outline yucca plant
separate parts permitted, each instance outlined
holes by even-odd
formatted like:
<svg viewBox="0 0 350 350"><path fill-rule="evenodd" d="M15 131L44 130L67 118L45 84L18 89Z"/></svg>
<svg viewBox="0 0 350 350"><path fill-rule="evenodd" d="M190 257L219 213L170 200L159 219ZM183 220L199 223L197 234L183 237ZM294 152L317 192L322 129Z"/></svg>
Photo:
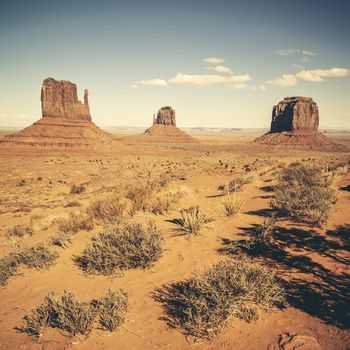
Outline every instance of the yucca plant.
<svg viewBox="0 0 350 350"><path fill-rule="evenodd" d="M243 202L236 194L236 192L235 191L233 195L227 194L223 202L223 207L225 211L227 216L232 216L238 214L241 209Z"/></svg>
<svg viewBox="0 0 350 350"><path fill-rule="evenodd" d="M198 234L202 229L210 220L201 210L198 206L192 206L192 207L185 209L179 209L179 213L181 214L181 219L177 219L176 222L184 231L195 234Z"/></svg>

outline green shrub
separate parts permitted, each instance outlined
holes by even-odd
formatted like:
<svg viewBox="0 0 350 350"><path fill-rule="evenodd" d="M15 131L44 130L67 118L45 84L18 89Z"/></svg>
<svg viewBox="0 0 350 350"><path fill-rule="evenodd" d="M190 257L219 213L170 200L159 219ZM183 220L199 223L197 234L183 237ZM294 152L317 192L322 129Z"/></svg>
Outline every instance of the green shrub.
<svg viewBox="0 0 350 350"><path fill-rule="evenodd" d="M173 283L155 291L155 299L163 304L167 322L170 327L178 328L187 336L211 339L218 335L221 331L232 318L242 319L247 322L258 318L258 309L269 310L272 306L281 304L284 300L284 289L276 279L274 273L266 267L259 264L240 259L241 260L221 261L204 272L182 282Z"/></svg>
<svg viewBox="0 0 350 350"><path fill-rule="evenodd" d="M331 206L336 200L335 190L332 185L333 177L324 176L320 170L316 168L311 168L299 163L294 163L280 172L278 179L278 183L275 187L275 195L271 203L273 207L279 209L284 215L289 216L298 222L304 222L316 226L321 226L326 223L330 215Z"/></svg>
<svg viewBox="0 0 350 350"><path fill-rule="evenodd" d="M106 232L99 234L93 241L84 251L82 256L76 258L77 264L88 274L100 274L104 275L121 274L123 270L138 268L144 269L148 268L161 257L163 250L163 237L156 227L154 223L150 222L146 228L138 223L124 223L120 222Z"/></svg>

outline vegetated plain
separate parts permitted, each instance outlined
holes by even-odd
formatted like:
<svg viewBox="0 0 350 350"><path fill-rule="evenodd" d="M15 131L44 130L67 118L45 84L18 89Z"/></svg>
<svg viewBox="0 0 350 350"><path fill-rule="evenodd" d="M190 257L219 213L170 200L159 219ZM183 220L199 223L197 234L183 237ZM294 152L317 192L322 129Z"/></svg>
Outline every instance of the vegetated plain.
<svg viewBox="0 0 350 350"><path fill-rule="evenodd" d="M0 349L38 348L113 349L266 349L277 342L280 335L288 333L315 337L323 349L346 349L350 347L349 316L347 312L350 271L349 236L350 224L349 209L350 190L349 153L274 149L248 143L255 135L240 133L195 135L203 142L195 145L132 145L130 153L103 154L96 152L65 153L58 150L47 153L11 153L2 149L0 155ZM350 143L350 136L341 134L341 143Z"/></svg>

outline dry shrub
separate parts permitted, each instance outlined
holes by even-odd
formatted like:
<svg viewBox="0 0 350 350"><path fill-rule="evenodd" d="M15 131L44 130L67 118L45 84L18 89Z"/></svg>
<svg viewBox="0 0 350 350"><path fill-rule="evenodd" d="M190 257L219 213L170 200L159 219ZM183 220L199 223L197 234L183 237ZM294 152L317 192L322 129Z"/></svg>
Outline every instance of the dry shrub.
<svg viewBox="0 0 350 350"><path fill-rule="evenodd" d="M58 256L57 252L51 252L47 245L43 243L35 244L37 245L22 250L17 253L12 253L0 259L0 285L5 285L10 277L16 274L17 270L20 265L24 265L29 268L41 269L50 267L54 263Z"/></svg>
<svg viewBox="0 0 350 350"><path fill-rule="evenodd" d="M252 255L261 254L265 253L273 247L273 238L275 226L274 226L276 221L275 217L270 217L265 220L262 225L256 225L256 227L250 231L250 238L242 240L234 241L229 248L224 249L225 253L234 254L248 254Z"/></svg>
<svg viewBox="0 0 350 350"><path fill-rule="evenodd" d="M31 226L25 225L16 225L7 230L7 233L8 237L22 237L25 235L33 236L34 230Z"/></svg>
<svg viewBox="0 0 350 350"><path fill-rule="evenodd" d="M50 267L54 263L58 256L58 253L50 251L49 247L44 243L39 243L34 246L25 249L18 254L18 262L30 268L41 269Z"/></svg>
<svg viewBox="0 0 350 350"><path fill-rule="evenodd" d="M205 215L199 207L200 206L195 206L185 209L180 209L179 211L181 215L181 218L175 220L175 223L181 227L181 229L189 233L198 234L205 226L207 224L212 220Z"/></svg>
<svg viewBox="0 0 350 350"><path fill-rule="evenodd" d="M222 261L214 265L208 270L182 282L173 283L155 291L155 299L163 304L163 309L166 315L165 319L170 327L178 328L187 336L212 339L220 333L230 319L235 318L241 319L247 322L258 319L258 309L269 310L272 306L282 304L284 300L284 290L272 271L263 265L240 259L241 260Z"/></svg>
<svg viewBox="0 0 350 350"><path fill-rule="evenodd" d="M178 202L182 195L180 192L175 193L167 192L166 193L160 194L152 198L150 202L149 209L153 214L159 215L163 215L167 214L170 210L173 210L176 203Z"/></svg>
<svg viewBox="0 0 350 350"><path fill-rule="evenodd" d="M121 290L115 292L108 290L105 296L100 299L98 307L99 313L99 323L101 328L110 332L115 331L118 327L124 323L127 314L128 306L128 298L127 294Z"/></svg>
<svg viewBox="0 0 350 350"><path fill-rule="evenodd" d="M223 207L225 211L227 216L232 216L238 214L241 209L243 203L241 199L237 196L236 192L234 192L233 195L227 194L223 202Z"/></svg>
<svg viewBox="0 0 350 350"><path fill-rule="evenodd" d="M133 214L140 211L145 211L147 210L154 191L151 185L147 184L144 185L134 186L133 186L128 190L126 196L132 203L132 212Z"/></svg>
<svg viewBox="0 0 350 350"><path fill-rule="evenodd" d="M76 263L83 269L86 274L97 274L108 275L121 274L123 270L138 268L146 269L152 266L162 255L164 239L162 234L158 230L153 222L149 222L148 226L145 227L138 223L125 223L121 222L110 228L107 232L99 234L93 241L84 251L82 256L76 258Z"/></svg>
<svg viewBox="0 0 350 350"><path fill-rule="evenodd" d="M80 194L86 191L86 187L82 185L76 186L78 185L73 184L71 187L70 192L70 194Z"/></svg>
<svg viewBox="0 0 350 350"><path fill-rule="evenodd" d="M118 195L111 195L106 198L97 200L91 204L87 209L88 215L96 219L101 220L106 223L113 223L119 220L123 216L127 206L126 200L120 198Z"/></svg>
<svg viewBox="0 0 350 350"><path fill-rule="evenodd" d="M60 232L51 237L50 240L50 244L58 246L62 248L65 248L69 246L69 244L72 244L72 236L70 233Z"/></svg>
<svg viewBox="0 0 350 350"><path fill-rule="evenodd" d="M282 214L289 216L298 222L304 222L316 226L321 226L326 223L330 215L331 206L336 200L335 190L333 186L334 177L324 176L320 170L316 168L307 167L299 163L294 163L280 172L278 179L278 183L275 187L275 196L271 203L272 206L280 210Z"/></svg>
<svg viewBox="0 0 350 350"><path fill-rule="evenodd" d="M6 285L7 282L9 278L16 274L18 267L19 262L18 260L18 256L15 254L10 254L0 259L0 284L1 286Z"/></svg>
<svg viewBox="0 0 350 350"><path fill-rule="evenodd" d="M74 295L70 291L65 291L63 295L59 297L55 297L52 293L46 296L43 303L32 311L30 316L27 315L24 317L25 325L19 328L20 331L39 337L44 327L58 328L67 332L73 336L79 333L85 335L90 333L98 316L101 328L106 330L113 331L124 322L127 311L128 304L127 295L122 290L115 292L109 290L106 295L99 300L83 301L78 301Z"/></svg>
<svg viewBox="0 0 350 350"><path fill-rule="evenodd" d="M92 217L88 214L83 212L79 212L77 213L74 212L70 213L69 217L65 219L62 219L59 224L59 228L62 232L67 233L76 233L81 230L85 230L88 231L92 230L94 228L94 224L93 217Z"/></svg>

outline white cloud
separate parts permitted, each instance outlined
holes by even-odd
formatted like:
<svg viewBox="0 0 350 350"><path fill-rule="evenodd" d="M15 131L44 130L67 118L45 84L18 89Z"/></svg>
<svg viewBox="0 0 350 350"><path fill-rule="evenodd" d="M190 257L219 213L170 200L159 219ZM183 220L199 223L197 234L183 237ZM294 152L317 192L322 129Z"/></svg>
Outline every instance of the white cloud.
<svg viewBox="0 0 350 350"><path fill-rule="evenodd" d="M267 81L267 83L276 86L282 87L286 87L295 86L299 80L311 82L323 82L326 80L323 78L345 77L350 76L350 69L344 68L332 68L326 70L322 69L308 70L303 70L295 74L296 75L290 74L282 74L282 76L276 79Z"/></svg>
<svg viewBox="0 0 350 350"><path fill-rule="evenodd" d="M135 84L132 84L130 87L131 88L136 89L139 87Z"/></svg>
<svg viewBox="0 0 350 350"><path fill-rule="evenodd" d="M262 91L266 91L267 88L263 85L259 85L259 89Z"/></svg>
<svg viewBox="0 0 350 350"><path fill-rule="evenodd" d="M166 81L167 80L161 79L153 79L149 80L141 80L137 81L132 85L136 86L140 85L157 86L166 86L168 85Z"/></svg>
<svg viewBox="0 0 350 350"><path fill-rule="evenodd" d="M245 83L239 83L235 84L229 83L230 84L225 84L225 89L229 91L246 90L248 89L248 85Z"/></svg>
<svg viewBox="0 0 350 350"><path fill-rule="evenodd" d="M292 74L282 74L282 77L280 77L276 79L267 81L267 83L274 86L283 87L288 87L295 86L297 82L297 78Z"/></svg>
<svg viewBox="0 0 350 350"><path fill-rule="evenodd" d="M250 74L239 75L223 76L211 74L199 75L195 75L179 73L174 77L171 78L167 81L170 83L184 85L210 86L218 84L239 84L251 80Z"/></svg>
<svg viewBox="0 0 350 350"><path fill-rule="evenodd" d="M224 62L225 60L223 58L213 57L207 57L209 58L205 58L202 60L206 63L213 64L219 64Z"/></svg>
<svg viewBox="0 0 350 350"><path fill-rule="evenodd" d="M304 56L314 56L317 54L313 52L314 51L308 50L297 50Z"/></svg>
<svg viewBox="0 0 350 350"><path fill-rule="evenodd" d="M210 67L212 66L206 67L206 68L210 70L213 70L219 73L227 73L232 74L233 72L230 68L225 66L219 65L218 66Z"/></svg>
<svg viewBox="0 0 350 350"><path fill-rule="evenodd" d="M312 70L303 70L296 74L296 77L301 80L313 82L323 82L324 78L339 77L343 77L350 76L350 69L342 68L331 68L333 69L324 70L320 69Z"/></svg>

